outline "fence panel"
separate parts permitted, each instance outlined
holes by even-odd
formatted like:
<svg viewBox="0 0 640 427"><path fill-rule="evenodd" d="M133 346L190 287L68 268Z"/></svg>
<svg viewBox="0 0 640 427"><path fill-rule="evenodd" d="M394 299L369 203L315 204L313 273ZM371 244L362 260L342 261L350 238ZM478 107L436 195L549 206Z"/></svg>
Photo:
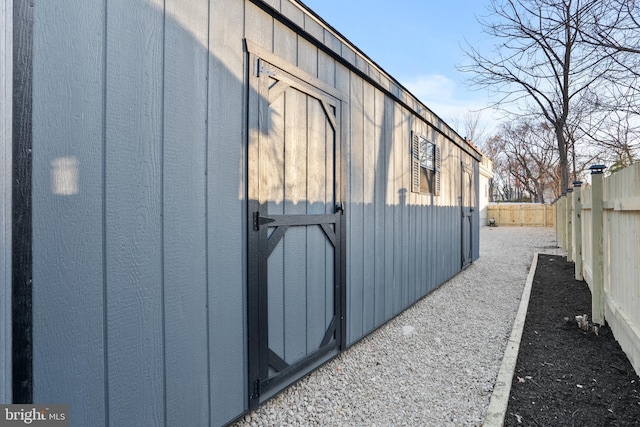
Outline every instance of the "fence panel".
<svg viewBox="0 0 640 427"><path fill-rule="evenodd" d="M605 180L603 188L604 256L603 262L605 301L605 316L621 346L633 361L636 371L640 371L640 240L640 164L635 164L613 175Z"/></svg>
<svg viewBox="0 0 640 427"><path fill-rule="evenodd" d="M494 219L497 226L531 226L542 227L553 226L555 222L555 215L553 206L544 204L522 203L500 203L496 204L492 204L487 207L487 221Z"/></svg>
<svg viewBox="0 0 640 427"><path fill-rule="evenodd" d="M584 280L588 283L593 295L594 265L602 265L604 290L603 294L604 318L631 362L636 372L640 374L640 163L637 163L604 179L602 200L603 210L602 220L603 232L603 256L601 260L593 259L595 241L592 236L593 224L592 209L595 195L590 187L582 188L581 198L582 204L580 213L582 226L582 264ZM568 241L561 239L568 225L568 219L561 214L570 200L565 196L556 202L557 220L556 230L561 244L568 250Z"/></svg>
<svg viewBox="0 0 640 427"><path fill-rule="evenodd" d="M583 275L585 280L591 288L592 278L592 236L592 221L591 208L592 194L591 187L586 187L582 189L582 209L581 213L582 221L582 239Z"/></svg>

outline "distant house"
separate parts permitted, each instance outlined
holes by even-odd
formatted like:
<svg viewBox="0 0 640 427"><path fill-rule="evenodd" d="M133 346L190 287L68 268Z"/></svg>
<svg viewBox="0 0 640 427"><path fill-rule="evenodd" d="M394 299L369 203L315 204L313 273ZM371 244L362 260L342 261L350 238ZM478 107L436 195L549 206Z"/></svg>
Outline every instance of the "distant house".
<svg viewBox="0 0 640 427"><path fill-rule="evenodd" d="M26 2L3 0L0 19L0 104L13 106L0 110L2 126L1 210L0 295L3 307L0 354L0 401L68 403L73 426L225 425L343 351L461 271L478 257L480 153L376 64L303 4L293 0L83 0Z"/></svg>

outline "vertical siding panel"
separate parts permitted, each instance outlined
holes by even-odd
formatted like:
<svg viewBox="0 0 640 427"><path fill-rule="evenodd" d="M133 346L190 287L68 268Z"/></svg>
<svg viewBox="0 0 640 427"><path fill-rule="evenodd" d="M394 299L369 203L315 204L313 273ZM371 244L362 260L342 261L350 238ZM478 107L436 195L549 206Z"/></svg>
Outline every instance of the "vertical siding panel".
<svg viewBox="0 0 640 427"><path fill-rule="evenodd" d="M460 223L460 218L455 208L440 207L438 210L439 240L438 248L447 248L446 255L444 251L438 255L439 261L438 276L434 285L439 285L444 282L445 277L449 277L449 272L453 270L454 265L456 269L460 269L459 261L456 259L455 246L451 244L459 240L452 237L456 235L451 228Z"/></svg>
<svg viewBox="0 0 640 427"><path fill-rule="evenodd" d="M406 192L402 180L403 157L405 148L404 134L403 130L405 115L402 107L398 105L394 105L395 112L394 117L393 148L393 160L394 164L393 179L393 187L394 195L392 200L394 205L393 232L393 239L394 265L393 288L394 296L393 313L396 314L402 309L403 297L403 279L404 273L402 269L403 262L402 257L403 254L402 239L403 224L402 223Z"/></svg>
<svg viewBox="0 0 640 427"><path fill-rule="evenodd" d="M336 178L338 172L337 168L343 163L338 157L339 147L336 147L340 139L340 117L335 117L338 128L334 129L328 121L325 121L325 170L324 174L325 184L324 190L325 210L326 213L335 213L337 197ZM335 304L335 276L336 268L340 267L340 260L336 266L336 258L335 254L339 247L335 247L329 242L325 240L325 322L327 328L337 311ZM339 116L340 109L338 104L336 114ZM332 229L336 232L336 226Z"/></svg>
<svg viewBox="0 0 640 427"><path fill-rule="evenodd" d="M348 269L349 279L348 307L349 339L352 342L363 336L363 304L364 294L363 279L364 257L363 236L364 232L363 223L364 216L363 199L363 172L364 168L363 149L363 140L365 109L363 97L364 93L363 80L352 74L351 79L351 149L347 172L349 183L349 193L350 207L347 211L350 228L347 245L349 265Z"/></svg>
<svg viewBox="0 0 640 427"><path fill-rule="evenodd" d="M327 252L328 240L319 226L311 226L306 229L308 243L307 256L309 267L307 274L307 322L308 328L307 353L319 347L328 324L325 315L327 310L326 301L333 302L333 299L325 300L325 294L328 282L333 282L333 277L330 271L326 271L326 262L332 258ZM327 172L328 163L333 162L333 157L326 149L326 145L332 143L332 132L325 127L326 117L322 106L317 100L309 98L309 124L307 165L307 187L306 214L323 214L332 212L327 210L327 192L331 192L331 187L327 188Z"/></svg>
<svg viewBox="0 0 640 427"><path fill-rule="evenodd" d="M409 136L410 117L409 112L402 108L401 111L401 122L398 135L400 139L398 142L399 153L398 164L400 168L396 173L400 197L401 212L400 217L400 234L396 237L398 241L400 252L399 252L402 289L400 304L400 310L406 308L409 304L409 209L410 211L409 197L411 186L409 180L408 167L410 134Z"/></svg>
<svg viewBox="0 0 640 427"><path fill-rule="evenodd" d="M374 199L375 181L375 164L374 160L375 152L375 88L369 84L365 84L363 97L364 103L363 156L363 168L362 172L363 178L363 258L363 332L367 333L374 328L375 300L375 279L374 272L375 250L374 241L376 232L374 227L375 221Z"/></svg>
<svg viewBox="0 0 640 427"><path fill-rule="evenodd" d="M432 201L429 213L428 225L430 232L428 244L428 252L430 269L428 278L430 291L435 289L438 282L438 272L447 267L441 263L441 259L443 252L447 258L451 255L447 253L448 241L440 242L440 235L442 228L448 225L441 221L442 213L443 208L435 197ZM432 130L428 128L427 132L430 133Z"/></svg>
<svg viewBox="0 0 640 427"><path fill-rule="evenodd" d="M459 238L456 232L452 228L453 224L458 221L460 215L456 212L457 208L457 196L452 196L455 192L454 178L459 168L455 160L454 151L450 144L440 144L449 155L447 157L448 161L443 164L443 171L441 175L445 177L446 182L450 184L448 196L443 197L438 206L439 222L443 225L441 233L438 233L438 241L443 251L435 257L440 269L446 272L451 271L452 265L460 263L458 260L459 256L456 247L457 247ZM440 283L440 276L434 279L433 287Z"/></svg>
<svg viewBox="0 0 640 427"><path fill-rule="evenodd" d="M309 15L305 13L303 17L304 24L304 28L306 32L320 42L323 42L324 38L324 28Z"/></svg>
<svg viewBox="0 0 640 427"><path fill-rule="evenodd" d="M210 5L212 16L212 21L223 21L227 18L238 26L234 28L228 27L230 34L223 33L213 26L211 31L215 30L215 34L223 38L215 38L211 37L211 49L220 50L218 49L228 50L230 46L225 46L225 43L220 43L220 40L226 40L231 34L235 34L241 28L244 32L244 36L250 41L269 51L273 51L274 39L274 19L264 13L264 12L250 0L244 0L244 22L240 21L236 22L236 15L239 2L231 0L210 0ZM233 12L230 16L227 12L228 8ZM221 61L227 58L222 56ZM241 43L241 38L236 42Z"/></svg>
<svg viewBox="0 0 640 427"><path fill-rule="evenodd" d="M298 38L296 34L282 23L274 19L273 27L274 25L274 30L273 41L274 39L273 51L275 54L293 65L297 65L298 61L297 55L298 51ZM265 19L267 15L263 15L261 19Z"/></svg>
<svg viewBox="0 0 640 427"><path fill-rule="evenodd" d="M59 3L39 2L35 9L34 46L33 95L33 239L33 398L35 402L69 402L73 413L72 426L89 425L100 426L105 424L105 361L103 285L103 215L104 53L104 1L79 0ZM55 185L55 176L68 180L65 185Z"/></svg>
<svg viewBox="0 0 640 427"><path fill-rule="evenodd" d="M438 206L433 209L434 217L432 224L434 231L434 239L431 246L432 252L434 269L432 273L432 287L435 288L440 284L443 272L449 271L452 259L455 255L450 252L454 238L450 233L451 219L449 214L450 208L442 206Z"/></svg>
<svg viewBox="0 0 640 427"><path fill-rule="evenodd" d="M479 174L479 163L472 161L473 171L473 184L474 202L472 206L474 207L474 211L472 220L473 234L473 241L472 239L473 250L472 261L478 260L479 256L479 241L480 219L480 207L479 203L480 197L479 193L480 191L479 185L480 181ZM544 216L544 210L543 213Z"/></svg>
<svg viewBox="0 0 640 427"><path fill-rule="evenodd" d="M426 210L425 226L427 230L425 246L425 251L427 259L427 263L428 267L425 273L426 288L428 293L434 289L432 276L435 265L433 253L434 243L436 236L436 231L434 227L433 218L440 203L442 198L430 197L428 201L428 206ZM427 125L427 133L431 130ZM441 249L445 251L445 248Z"/></svg>
<svg viewBox="0 0 640 427"><path fill-rule="evenodd" d="M413 285L414 296L413 300L415 301L421 298L424 294L423 287L424 283L422 279L422 275L423 265L426 261L423 251L424 231L422 227L422 220L424 216L424 202L426 197L414 193L413 198L414 202L413 209L412 224L415 228L413 250L414 254L411 258L410 263L410 268L415 278Z"/></svg>
<svg viewBox="0 0 640 427"><path fill-rule="evenodd" d="M298 52L297 56L298 66L300 68L305 72L314 77L318 77L318 48L313 45L301 37L297 36L297 48Z"/></svg>
<svg viewBox="0 0 640 427"><path fill-rule="evenodd" d="M434 226L434 218L436 211L435 203L431 203L426 209L426 214L425 225L428 230L428 232L425 237L426 239L424 244L426 255L425 263L427 267L425 274L426 287L428 292L432 291L434 288L434 274L436 267L436 262L433 249L435 244L437 230Z"/></svg>
<svg viewBox="0 0 640 427"><path fill-rule="evenodd" d="M13 89L13 0L2 0L0 4L0 312L0 342L2 346L0 350L0 401L5 402L11 401L12 391L12 366L11 333L12 329L11 304L12 297L11 293L12 277L11 264L13 256L11 248L12 230L13 226L11 222L13 208L12 203L12 174L13 156L12 143L13 109L12 105Z"/></svg>
<svg viewBox="0 0 640 427"><path fill-rule="evenodd" d="M420 222L420 226L422 230L419 244L421 252L422 259L420 263L420 290L422 295L428 294L429 290L428 275L429 267L428 242L430 238L431 231L428 227L428 218L430 210L430 206L427 201L423 200L420 207L421 211Z"/></svg>
<svg viewBox="0 0 640 427"><path fill-rule="evenodd" d="M446 232L447 239L444 243L447 250L447 258L443 260L447 271L451 270L453 265L460 269L459 253L458 251L460 236L455 225L459 224L460 216L457 198L457 189L456 178L459 173L459 163L454 149L449 144L446 148L449 154L447 165L447 169L443 171L450 186L449 196L448 200L443 200L440 209L445 216Z"/></svg>
<svg viewBox="0 0 640 427"><path fill-rule="evenodd" d="M336 86L336 65L334 60L330 56L323 52L318 50L317 52L318 56L318 78L323 81L327 83L331 86Z"/></svg>
<svg viewBox="0 0 640 427"><path fill-rule="evenodd" d="M434 226L434 217L436 213L436 209L435 207L439 201L436 197L429 197L424 208L425 212L425 216L423 219L423 223L426 231L424 235L423 249L425 258L424 262L425 266L423 277L425 292L429 292L433 290L433 274L436 267L433 248L436 237L436 230ZM426 138L429 139L431 130L430 126L428 124L423 127Z"/></svg>
<svg viewBox="0 0 640 427"><path fill-rule="evenodd" d="M304 26L304 15L303 11L289 0L280 0L281 5L280 9L281 13L301 28L305 27Z"/></svg>
<svg viewBox="0 0 640 427"><path fill-rule="evenodd" d="M434 282L434 286L438 286L444 281L444 277L447 277L449 272L456 261L456 254L451 250L455 247L451 244L459 239L452 237L456 234L451 232L451 227L457 222L459 223L460 219L457 212L450 207L441 206L436 209L437 215L435 225L438 231L435 250L437 263L436 268L436 276ZM439 251L442 247L446 250Z"/></svg>
<svg viewBox="0 0 640 427"><path fill-rule="evenodd" d="M434 248L436 247L437 231L435 227L435 216L440 208L433 204L429 207L429 216L427 220L427 226L429 229L429 238L427 242L428 261L429 269L427 273L428 288L431 292L435 287L435 271L437 267L437 260L434 255L435 253ZM446 250L446 246L440 249L444 251Z"/></svg>
<svg viewBox="0 0 640 427"><path fill-rule="evenodd" d="M307 336L306 345L306 354L319 347L328 323L326 316L328 309L326 302L334 299L325 299L329 280L333 278L327 264L331 259L331 253L328 249L327 239L319 226L315 226L306 228L307 254L306 331ZM326 116L322 106L316 99L309 97L307 108L308 128L307 143L307 180L306 214L324 214L326 206L326 187L328 183L325 176L327 163L332 157L327 157L326 144L331 141L327 141ZM314 77L318 76L318 49L310 43L298 36L297 41L297 64L300 69Z"/></svg>
<svg viewBox="0 0 640 427"><path fill-rule="evenodd" d="M411 191L411 184L409 183L407 190L408 218L408 234L407 238L408 254L408 297L411 302L416 301L418 275L416 274L419 264L418 237L417 233L418 229L418 202L420 195ZM407 152L409 156L409 163L411 160L411 132L416 131L423 136L423 131L419 128L421 121L417 118L412 116L409 121L407 141Z"/></svg>
<svg viewBox="0 0 640 427"><path fill-rule="evenodd" d="M334 181L334 174L338 172L335 168L339 167L341 163L341 159L335 159L335 163L327 161L327 168L325 171L325 187L327 192L325 196L326 208L326 213L333 213L335 209L335 203L340 196L333 193ZM331 86L335 86L336 65L333 59L323 52L318 51L318 78ZM325 251L327 286L326 284L325 295L326 301L333 301L334 293L333 273L335 267L333 257L333 248L328 244ZM325 159L329 159L334 158L334 146L329 144L340 139L339 135L340 129L333 130L328 123L325 123L327 141ZM326 304L325 309L325 321L330 322L333 317L335 307L331 304ZM329 142L330 137L336 138Z"/></svg>
<svg viewBox="0 0 640 427"><path fill-rule="evenodd" d="M410 120L411 116L409 112L403 109L403 116L401 138L400 147L401 145L401 172L398 177L403 198L403 203L401 226L401 235L399 239L401 247L401 253L402 285L402 307L403 309L410 305L410 273L409 265L410 243L409 235L410 229L409 225L410 217L410 187L411 189L409 169L411 168L409 163L410 159L409 151L410 145Z"/></svg>
<svg viewBox="0 0 640 427"><path fill-rule="evenodd" d="M374 215L375 219L373 231L375 237L374 242L374 273L375 287L374 291L375 315L374 319L376 327L383 324L385 319L385 197L387 170L387 164L385 132L387 127L385 123L386 119L386 104L384 95L381 91L375 90L375 132L371 149L374 153L374 178L375 182L374 203Z"/></svg>
<svg viewBox="0 0 640 427"><path fill-rule="evenodd" d="M207 331L206 220L206 122L207 116L208 0L166 0L165 32L163 189L164 193L164 255L166 380L167 425L205 425L209 423L209 397Z"/></svg>
<svg viewBox="0 0 640 427"><path fill-rule="evenodd" d="M285 93L272 103L269 116L274 119L269 122L269 138L262 138L260 144L260 166L261 198L265 197L261 202L267 201L268 214L276 214L283 215L285 211L285 149L285 137L284 118L286 114L286 109L290 100L290 95ZM285 248L288 235L294 235L289 230L269 257L267 271L268 295L269 347L281 357L285 358L285 295L285 274L284 267L287 261L285 257Z"/></svg>
<svg viewBox="0 0 640 427"><path fill-rule="evenodd" d="M210 0L209 39L207 186L207 219L208 311L211 425L223 425L237 416L247 407L246 316L246 193L245 189L246 159L245 136L243 132L245 112L243 103L245 62L242 47L245 5L249 8L251 3L234 0ZM264 26L270 31L271 25L267 18L260 22L251 22L256 31ZM255 42L272 41L270 32L260 38L253 38Z"/></svg>
<svg viewBox="0 0 640 427"><path fill-rule="evenodd" d="M454 254L456 267L457 269L461 269L462 263L462 218L461 205L463 201L463 196L462 177L463 171L461 167L462 153L460 149L451 149L455 154L452 159L452 168L451 179L455 186L455 192L452 199L451 208L451 214L455 219L452 218L452 236L455 235L454 244L450 253Z"/></svg>
<svg viewBox="0 0 640 427"><path fill-rule="evenodd" d="M109 3L107 22L107 62L106 219L108 371L109 377L109 420L112 425L134 425L162 424L165 416L164 406L162 302L161 203L163 48L163 11L155 8L144 0L114 0Z"/></svg>
<svg viewBox="0 0 640 427"><path fill-rule="evenodd" d="M349 131L351 124L351 101L350 97L341 105L341 125L339 131L339 138L341 146L339 148L340 156L336 158L336 175L339 181L337 190L338 194L335 196L348 207L349 199L346 190L348 176L347 167L345 159L348 159L351 148L351 140ZM347 262L349 233L350 233L350 224L347 217L343 223L345 226L342 231L344 237L342 244L342 258L339 262L342 264L344 281L341 290L345 299L348 299L348 294L350 287ZM335 72L335 88L347 96L350 96L350 73L346 67L334 62ZM349 335L349 310L347 305L342 314L345 318L345 331L344 333L347 345L351 343Z"/></svg>
<svg viewBox="0 0 640 427"><path fill-rule="evenodd" d="M306 270L307 248L306 230L302 227L291 227L283 238L284 248L284 280L285 346L285 360L290 363L296 361L306 354L306 334L308 330L306 322L307 281ZM307 166L307 146L308 142L307 125L307 96L299 91L291 90L287 92L285 110L285 173L284 177L285 193L285 198L284 202L286 215L306 213L307 190L306 186Z"/></svg>
<svg viewBox="0 0 640 427"><path fill-rule="evenodd" d="M425 236L425 231L422 226L422 220L424 216L424 202L428 196L422 196L413 192L413 207L415 215L412 219L412 223L416 230L412 233L414 237L414 254L412 258L410 266L414 274L414 279L413 286L414 292L413 299L414 301L421 297L425 292L423 288L424 283L422 275L423 267L426 261L423 251L423 243ZM420 130L420 133L424 135L424 123L420 119L417 126Z"/></svg>
<svg viewBox="0 0 640 427"><path fill-rule="evenodd" d="M395 159L396 157L394 148L395 138L396 114L396 109L394 101L390 97L385 97L385 125L384 127L385 135L384 139L387 156L385 160L387 171L384 184L385 190L385 302L385 320L390 319L395 311L395 296L397 283L395 279L395 259L394 242L396 199L397 195L395 187Z"/></svg>

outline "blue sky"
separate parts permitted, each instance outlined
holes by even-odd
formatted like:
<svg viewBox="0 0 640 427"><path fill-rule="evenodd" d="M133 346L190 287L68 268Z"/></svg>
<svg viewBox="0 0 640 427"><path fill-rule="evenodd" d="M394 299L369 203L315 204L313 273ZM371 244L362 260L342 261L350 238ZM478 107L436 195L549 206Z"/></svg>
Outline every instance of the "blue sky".
<svg viewBox="0 0 640 427"><path fill-rule="evenodd" d="M476 17L487 16L486 1L480 0L377 0L301 0L308 6L408 89L439 116L456 127L456 122L461 123L465 111L485 107L489 100L485 91L472 91L463 81L470 76L456 71L456 65L465 61L461 48L466 40L475 45L485 46L484 50L491 48L494 44L482 33ZM491 112L481 113L486 125L491 127Z"/></svg>

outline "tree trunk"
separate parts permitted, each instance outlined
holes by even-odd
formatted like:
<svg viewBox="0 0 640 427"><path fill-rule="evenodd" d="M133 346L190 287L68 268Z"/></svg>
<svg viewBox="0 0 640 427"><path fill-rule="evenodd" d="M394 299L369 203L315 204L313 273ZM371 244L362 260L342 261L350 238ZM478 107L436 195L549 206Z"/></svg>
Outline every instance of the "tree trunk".
<svg viewBox="0 0 640 427"><path fill-rule="evenodd" d="M563 126L561 124L555 123L555 131L558 145L559 157L559 164L561 175L561 191L566 191L569 187L569 169L567 147L565 137L563 130Z"/></svg>

